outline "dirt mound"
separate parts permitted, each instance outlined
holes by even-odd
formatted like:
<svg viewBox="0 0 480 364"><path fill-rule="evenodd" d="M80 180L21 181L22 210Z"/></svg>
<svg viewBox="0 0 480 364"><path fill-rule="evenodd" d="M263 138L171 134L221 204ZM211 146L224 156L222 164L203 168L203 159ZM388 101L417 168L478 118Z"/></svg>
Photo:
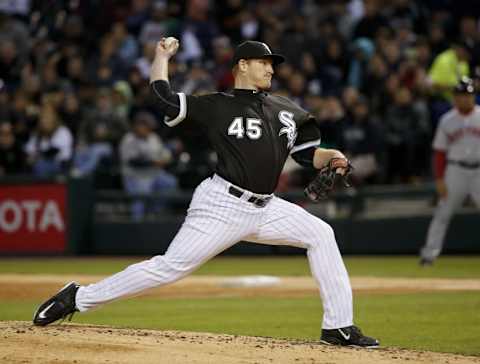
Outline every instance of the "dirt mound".
<svg viewBox="0 0 480 364"><path fill-rule="evenodd" d="M260 337L253 337L170 331L162 331L110 328L112 327L71 324L55 325L42 328L36 327L27 322L0 321L0 362L12 364L23 363L64 363L92 364L101 363L167 363L171 364L180 363L220 363L224 364L243 363L286 363L345 364L354 363L358 364L397 363L443 363L447 364L480 363L480 358L428 352L410 351L392 348L369 350L331 347L312 342L282 340Z"/></svg>

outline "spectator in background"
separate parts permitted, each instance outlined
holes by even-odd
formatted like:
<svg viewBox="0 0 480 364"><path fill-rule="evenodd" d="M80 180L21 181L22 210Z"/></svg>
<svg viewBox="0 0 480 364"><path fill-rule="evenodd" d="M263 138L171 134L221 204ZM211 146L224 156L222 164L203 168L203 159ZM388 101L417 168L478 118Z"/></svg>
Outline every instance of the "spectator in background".
<svg viewBox="0 0 480 364"><path fill-rule="evenodd" d="M154 43L163 37L173 36L177 34L179 30L179 25L178 20L174 17L169 17L167 5L167 0L156 0L153 1L150 19L144 23L141 29L139 37L139 41L142 46L148 43Z"/></svg>
<svg viewBox="0 0 480 364"><path fill-rule="evenodd" d="M155 52L156 42L148 42L143 45L142 56L135 61L135 66L139 71L141 75L143 80L147 80L149 76L150 69L154 58Z"/></svg>
<svg viewBox="0 0 480 364"><path fill-rule="evenodd" d="M132 105L133 99L133 93L131 88L128 82L121 80L114 83L112 90L112 99L113 109L114 115L118 116L120 119L127 120L129 116Z"/></svg>
<svg viewBox="0 0 480 364"><path fill-rule="evenodd" d="M18 46L18 54L23 58L27 56L29 51L30 43L30 39L28 29L26 25L22 22L17 20L13 17L9 16L0 9L0 44L3 44L7 42L10 42Z"/></svg>
<svg viewBox="0 0 480 364"><path fill-rule="evenodd" d="M82 56L76 55L71 57L67 60L66 71L66 76L70 85L73 90L78 91L81 87L87 83L87 71L85 66L85 62Z"/></svg>
<svg viewBox="0 0 480 364"><path fill-rule="evenodd" d="M278 49L279 53L284 55L289 62L293 63L296 67L300 67L300 59L299 55L307 50L311 50L307 43L309 39L306 35L307 34L306 24L307 26L305 17L300 14L292 14L293 18L292 19L289 27L285 30L285 34L283 39L281 43L282 47Z"/></svg>
<svg viewBox="0 0 480 364"><path fill-rule="evenodd" d="M307 92L313 94L320 94L322 91L322 83L320 79L318 69L317 71L317 66L312 54L309 52L303 52L300 58L301 60L301 66L300 70L303 74L305 78L306 82ZM330 91L333 93L336 91Z"/></svg>
<svg viewBox="0 0 480 364"><path fill-rule="evenodd" d="M413 178L418 177L425 173L425 166L418 163L425 159L419 158L422 154L426 152L425 147L428 143L429 139L429 126L424 118L419 115L413 104L412 95L409 89L403 87L398 89L394 97L394 103L387 108L385 119L386 141L388 150L387 159L388 162L387 181L395 183L404 183L413 182Z"/></svg>
<svg viewBox="0 0 480 364"><path fill-rule="evenodd" d="M272 85L275 85L275 89L280 90L284 93L285 91L288 86L289 79L291 78L294 72L294 69L292 65L287 61L277 66L275 70L276 78L272 81Z"/></svg>
<svg viewBox="0 0 480 364"><path fill-rule="evenodd" d="M319 69L322 89L332 93L339 94L344 84L348 69L348 57L346 56L344 46L340 38L332 38L327 41L325 49L325 53L320 59Z"/></svg>
<svg viewBox="0 0 480 364"><path fill-rule="evenodd" d="M217 10L217 21L222 32L235 44L239 44L245 38L249 38L249 34L245 34L244 25L249 16L249 9L245 0L228 0L219 2L216 4Z"/></svg>
<svg viewBox="0 0 480 364"><path fill-rule="evenodd" d="M212 76L215 81L215 85L213 88L221 92L229 90L233 87L233 76L231 72L231 61L233 54L233 50L229 39L224 36L215 38L213 42L214 59L215 63L212 70Z"/></svg>
<svg viewBox="0 0 480 364"><path fill-rule="evenodd" d="M132 35L128 33L125 23L121 22L116 22L112 25L111 34L112 40L115 44L116 48L116 55L122 64L122 69L128 69L134 62L138 56L139 51L138 42Z"/></svg>
<svg viewBox="0 0 480 364"><path fill-rule="evenodd" d="M445 30L443 24L439 21L433 21L429 24L428 33L429 44L433 54L437 55L443 52L449 48L449 44Z"/></svg>
<svg viewBox="0 0 480 364"><path fill-rule="evenodd" d="M345 111L339 99L334 96L329 96L324 99L317 116L318 125L322 136L322 146L330 148L339 148L341 144L342 125L345 117Z"/></svg>
<svg viewBox="0 0 480 364"><path fill-rule="evenodd" d="M449 101L451 100L452 92L453 87L457 84L459 79L464 76L468 76L470 72L469 62L470 58L469 45L461 41L456 42L452 43L451 47L437 56L434 60L429 72L429 77L432 84L433 91L441 94L443 98Z"/></svg>
<svg viewBox="0 0 480 364"><path fill-rule="evenodd" d="M125 120L119 117L114 113L111 90L105 88L99 90L98 95L96 108L86 118L80 126L78 142L74 160L72 173L76 176L82 176L92 174L101 166L108 166L113 163L115 150L122 136L127 129L127 124Z"/></svg>
<svg viewBox="0 0 480 364"><path fill-rule="evenodd" d="M383 113L382 112L386 106L385 101L385 87L386 81L389 75L387 64L384 59L379 53L375 53L370 59L367 70L366 69L368 81L363 88L363 94L369 98L372 111ZM352 87L349 89L356 89Z"/></svg>
<svg viewBox="0 0 480 364"><path fill-rule="evenodd" d="M154 132L156 124L155 118L152 114L145 112L140 112L135 115L132 127L132 131L127 133L123 138L120 145L120 156L121 160L124 185L126 192L132 195L144 195L156 192L170 190L176 188L177 182L176 178L164 169L171 162L172 158L171 152L167 149L163 142ZM139 220L144 216L145 208L143 201L135 201L132 206L132 215L135 220ZM157 207L164 205L160 202L157 205Z"/></svg>
<svg viewBox="0 0 480 364"><path fill-rule="evenodd" d="M55 92L59 90L63 85L62 80L59 76L56 67L56 63L59 61L56 55L52 56L41 70L41 76L40 74L42 84L42 88L43 92Z"/></svg>
<svg viewBox="0 0 480 364"><path fill-rule="evenodd" d="M211 2L208 0L196 0L187 2L186 15L183 24L183 30L181 36L181 43L183 48L178 57L186 62L197 61L207 59L211 59L213 55L212 42L219 34L216 23L209 16Z"/></svg>
<svg viewBox="0 0 480 364"><path fill-rule="evenodd" d="M118 55L117 44L115 39L110 32L102 37L99 44L99 49L96 55L93 57L88 66L89 77L100 87L111 87L111 86L116 78L123 78L126 74L127 69Z"/></svg>
<svg viewBox="0 0 480 364"><path fill-rule="evenodd" d="M367 100L362 96L358 96L351 106L351 111L350 115L343 124L341 131L341 141L340 146L354 167L352 174L352 179L355 184L361 184L366 181L372 181L381 174L380 168L382 159L382 136L379 132L379 127L372 118Z"/></svg>
<svg viewBox="0 0 480 364"><path fill-rule="evenodd" d="M463 43L466 44L471 51L470 64L471 73L476 75L476 76L480 75L480 70L475 69L480 66L480 38L477 19L475 17L467 15L461 18L459 26L460 38Z"/></svg>
<svg viewBox="0 0 480 364"><path fill-rule="evenodd" d="M20 57L18 53L18 46L11 40L6 40L0 43L0 77L5 83L9 89L13 89L19 86L21 78L21 72L24 62Z"/></svg>
<svg viewBox="0 0 480 364"><path fill-rule="evenodd" d="M405 52L405 56L399 66L398 71L399 80L400 84L408 88L409 90L423 94L426 92L427 78L426 69L420 65L419 54L417 53L415 48L410 48Z"/></svg>
<svg viewBox="0 0 480 364"><path fill-rule="evenodd" d="M412 21L407 19L397 21L397 26L393 25L396 36L398 43L399 50L402 54L415 43L416 37L415 33L413 32L412 25Z"/></svg>
<svg viewBox="0 0 480 364"><path fill-rule="evenodd" d="M129 32L134 36L138 36L140 32L143 25L147 22L149 18L151 1L147 0L131 0L131 4L126 21L127 27Z"/></svg>
<svg viewBox="0 0 480 364"><path fill-rule="evenodd" d="M79 144L88 145L94 142L105 142L116 148L122 137L128 128L127 121L116 114L113 105L111 88L100 88L97 93L96 106L85 116L85 120L81 124L79 130Z"/></svg>
<svg viewBox="0 0 480 364"><path fill-rule="evenodd" d="M122 137L128 128L127 121L130 110L132 99L132 92L127 82L123 81L117 81L114 85L112 90L106 88L100 89L97 96L95 109L88 113L80 126L75 156L73 164L72 173L75 176L93 175L96 186L106 186L111 187L119 184L118 180L119 178L117 148Z"/></svg>
<svg viewBox="0 0 480 364"><path fill-rule="evenodd" d="M263 1L229 0L221 2L208 0L173 1L161 0L129 0L125 1L25 1L26 16L0 13L0 79L4 78L4 87L0 86L0 120L8 120L13 126L16 143L25 145L36 130L42 99L51 100L60 114L60 118L74 135L76 144L87 148L98 143L108 145L114 160L118 160L116 146L126 130L129 117L140 110L148 110L160 118L146 81L154 52L154 43L163 36L176 35L182 39L182 50L169 67L172 88L204 93L212 89L226 91L231 88L232 80L230 65L232 46L246 39L261 40L286 53L289 62L276 67L277 78L272 83L272 91L296 99L314 113L320 115L325 143L340 143L344 119L351 120L360 93L368 97L369 112L378 120L392 119L399 90L407 87L412 97L411 105L424 124L431 113L430 128L435 127L438 116L450 107L449 89L463 74L480 75L480 51L477 13L460 11L459 5L450 1L374 0L342 1ZM210 171L211 160L184 143L181 148L172 146L176 131L159 128L158 132L172 151L190 153L190 161L183 164L184 171L193 165L191 174L176 171L179 180L190 181L197 170ZM421 150L418 159L423 173L429 169L429 152ZM450 49L449 39L459 39ZM198 144L198 139L192 134L192 144ZM378 133L382 133L381 125L375 124ZM344 104L337 107L340 95ZM468 73L465 67L470 62Z"/></svg>
<svg viewBox="0 0 480 364"><path fill-rule="evenodd" d="M52 55L48 57L48 61L55 64L56 71L61 78L68 79L74 86L79 87L78 83L81 83L87 77L84 67L81 47L72 40L70 41L65 41L58 45L58 47Z"/></svg>
<svg viewBox="0 0 480 364"><path fill-rule="evenodd" d="M2 176L26 173L26 157L21 145L17 142L16 142L12 124L9 122L0 122L0 179Z"/></svg>
<svg viewBox="0 0 480 364"><path fill-rule="evenodd" d="M410 0L396 0L392 1L391 8L389 12L389 23L392 28L396 30L399 29L403 30L404 27L408 27L411 32L415 29L419 29L422 25L420 22L424 20L420 17L423 15L420 9L420 5L415 2Z"/></svg>
<svg viewBox="0 0 480 364"><path fill-rule="evenodd" d="M83 119L84 111L80 105L80 101L78 95L74 92L66 92L58 110L60 116L63 121L64 125L71 131L75 139L76 139L78 135L78 131L80 124Z"/></svg>
<svg viewBox="0 0 480 364"><path fill-rule="evenodd" d="M303 106L305 98L307 91L307 86L305 77L302 73L297 71L292 74L289 79L287 84L288 90L290 97L294 102L299 104Z"/></svg>
<svg viewBox="0 0 480 364"><path fill-rule="evenodd" d="M374 39L376 34L380 29L384 27L388 27L388 22L386 18L381 14L378 0L364 0L364 14L363 16L356 25L354 31L354 38L365 38Z"/></svg>
<svg viewBox="0 0 480 364"><path fill-rule="evenodd" d="M342 91L341 97L341 101L346 113L349 114L352 112L353 107L356 103L358 100L360 96L360 94L356 88L352 87L345 87Z"/></svg>
<svg viewBox="0 0 480 364"><path fill-rule="evenodd" d="M53 105L46 103L42 107L40 112L38 126L35 132L33 133L25 147L25 150L28 156L28 161L32 168L34 175L40 177L51 177L66 171L72 155L73 143L73 138L71 133L65 126L61 125L58 115Z"/></svg>
<svg viewBox="0 0 480 364"><path fill-rule="evenodd" d="M350 64L348 74L347 84L360 90L363 90L367 83L366 81L367 75L368 65L372 56L374 55L375 50L375 46L373 42L367 38L359 38L354 41L352 52L354 53Z"/></svg>
<svg viewBox="0 0 480 364"><path fill-rule="evenodd" d="M36 127L38 122L39 106L26 96L28 95L23 90L19 89L14 95L10 109L11 122L12 122L17 141L23 145L29 140L31 132Z"/></svg>
<svg viewBox="0 0 480 364"><path fill-rule="evenodd" d="M390 38L379 50L385 61L389 73L397 72L399 68L401 61L402 54L400 52L400 47L399 49L400 44L397 42L395 38Z"/></svg>
<svg viewBox="0 0 480 364"><path fill-rule="evenodd" d="M461 41L457 41L452 44L450 48L442 52L433 60L433 64L428 72L429 81L430 81L433 99L431 106L431 110L433 126L436 126L439 117L451 107L452 91L453 88L463 76L470 76L470 71L469 62L471 58L468 44Z"/></svg>
<svg viewBox="0 0 480 364"><path fill-rule="evenodd" d="M422 72L426 72L426 70L430 68L432 61L432 50L429 43L427 38L423 36L418 36L414 46L406 52L411 52L411 56L415 59L416 65L421 68Z"/></svg>
<svg viewBox="0 0 480 364"><path fill-rule="evenodd" d="M6 120L10 119L11 115L10 104L10 96L6 89L6 86L3 80L3 79L0 78L0 120Z"/></svg>
<svg viewBox="0 0 480 364"><path fill-rule="evenodd" d="M204 94L210 92L214 92L214 82L210 75L202 64L198 62L194 62L191 66L187 75L185 82L181 88L181 92L184 92L186 94Z"/></svg>

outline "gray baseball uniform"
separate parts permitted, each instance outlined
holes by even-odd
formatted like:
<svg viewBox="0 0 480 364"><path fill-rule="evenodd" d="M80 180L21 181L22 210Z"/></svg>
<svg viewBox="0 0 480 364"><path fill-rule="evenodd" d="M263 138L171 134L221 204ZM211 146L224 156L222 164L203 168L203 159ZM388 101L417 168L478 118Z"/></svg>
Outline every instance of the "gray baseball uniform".
<svg viewBox="0 0 480 364"><path fill-rule="evenodd" d="M433 149L446 152L447 164L444 178L447 189L447 197L439 201L429 228L426 243L421 252L422 259L433 260L438 257L441 252L446 232L453 214L463 203L469 194L480 208L480 106L475 106L474 110L469 115L462 115L456 109L452 109L441 118L433 143Z"/></svg>

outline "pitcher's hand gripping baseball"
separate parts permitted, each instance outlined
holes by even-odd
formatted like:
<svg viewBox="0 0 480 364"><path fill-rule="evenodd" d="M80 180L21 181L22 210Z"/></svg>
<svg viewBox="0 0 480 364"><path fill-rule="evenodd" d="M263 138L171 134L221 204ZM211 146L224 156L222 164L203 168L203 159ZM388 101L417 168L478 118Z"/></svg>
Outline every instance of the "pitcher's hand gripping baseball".
<svg viewBox="0 0 480 364"><path fill-rule="evenodd" d="M334 190L337 185L341 184L345 187L351 187L348 178L352 171L353 167L347 158L331 158L325 166L321 168L315 177L304 190L307 197L312 201L317 202L322 199L326 199L330 193Z"/></svg>
<svg viewBox="0 0 480 364"><path fill-rule="evenodd" d="M172 37L167 37L169 38L162 38L157 44L156 51L156 55L161 56L168 58L169 58L176 54L177 51L179 47L179 42L176 38Z"/></svg>

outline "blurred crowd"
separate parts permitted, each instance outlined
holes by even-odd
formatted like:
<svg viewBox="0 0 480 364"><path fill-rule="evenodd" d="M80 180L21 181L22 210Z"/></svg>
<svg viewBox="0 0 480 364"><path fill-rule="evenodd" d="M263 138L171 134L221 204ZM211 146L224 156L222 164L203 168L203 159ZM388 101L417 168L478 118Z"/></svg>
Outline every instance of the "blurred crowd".
<svg viewBox="0 0 480 364"><path fill-rule="evenodd" d="M275 52L286 55L288 62L277 67L272 92L288 96L314 114L322 133L322 145L343 149L355 166L354 183L359 184L386 183L413 183L430 178L430 143L439 117L451 107L451 89L462 75L474 77L479 73L480 45L478 14L480 8L470 1L436 0L258 0L196 0L178 1L156 0L25 0L16 2L0 0L0 175L31 174L41 177L92 175L98 188L122 188L134 194L170 189L190 189L213 170L216 156L199 130L185 122L173 129L166 127L149 88L149 72L157 40L172 35L180 40L181 48L169 67L172 89L190 94L201 94L232 89L230 61L235 46L246 39L265 41ZM305 173L288 163L279 188L283 190L305 185Z"/></svg>

